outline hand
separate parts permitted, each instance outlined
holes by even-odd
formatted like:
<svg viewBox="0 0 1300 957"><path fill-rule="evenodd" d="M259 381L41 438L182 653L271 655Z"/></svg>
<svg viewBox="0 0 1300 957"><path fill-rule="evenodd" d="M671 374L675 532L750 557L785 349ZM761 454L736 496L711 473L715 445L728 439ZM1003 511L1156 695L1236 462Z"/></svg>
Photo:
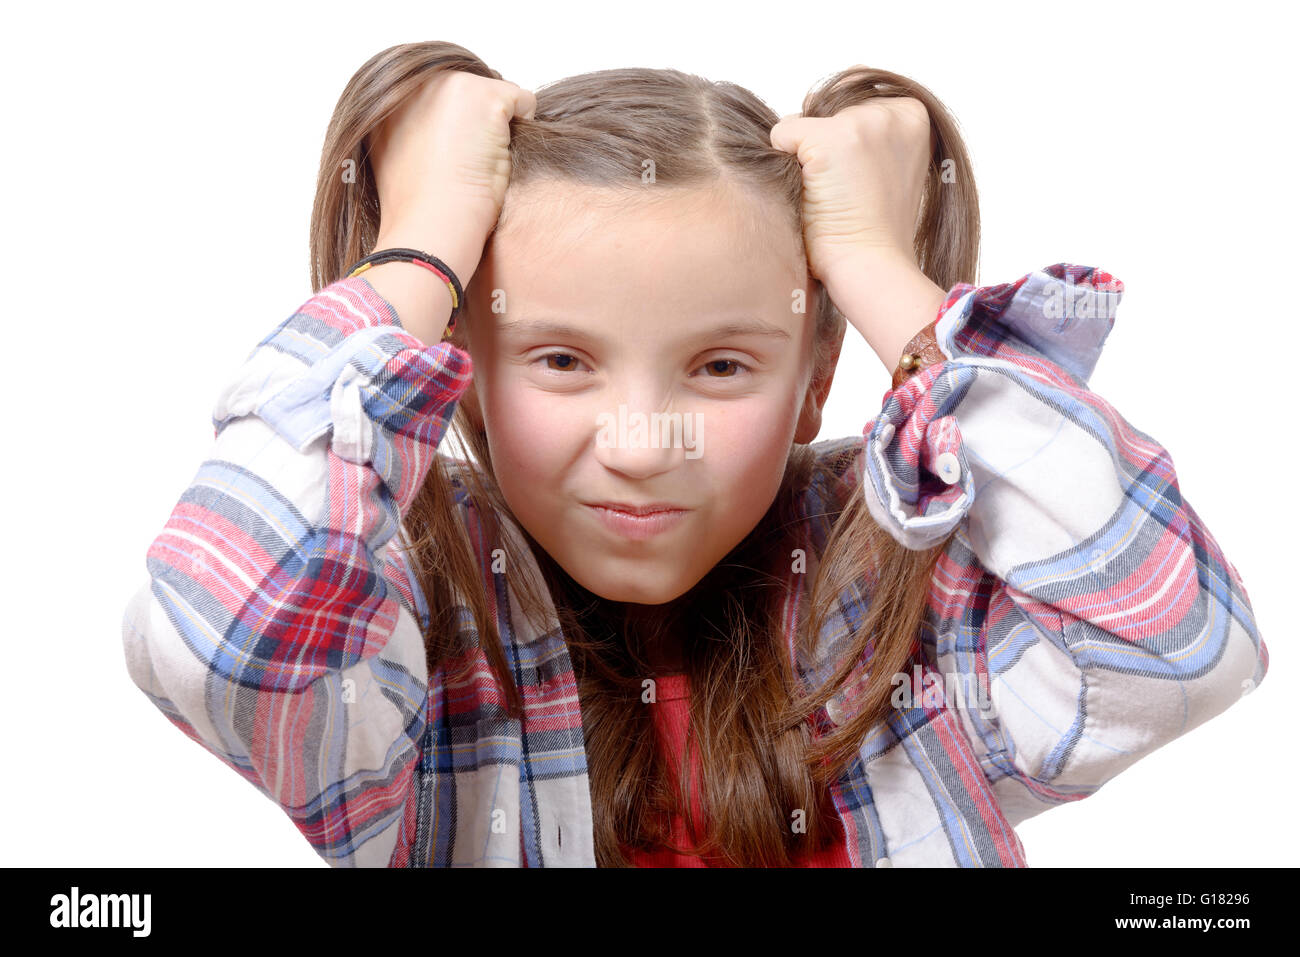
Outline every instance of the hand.
<svg viewBox="0 0 1300 957"><path fill-rule="evenodd" d="M380 233L385 245L415 245L444 259L467 284L499 215L510 177L510 121L515 117L533 118L536 96L512 83L458 71L440 71L400 105L369 138L370 157L380 202Z"/></svg>
<svg viewBox="0 0 1300 957"><path fill-rule="evenodd" d="M796 155L801 164L803 180L804 243L812 276L827 284L849 263L867 253L900 254L915 264L914 239L933 145L929 113L921 101L911 97L880 97L844 109L830 117L805 117L798 113L784 118L772 128L770 136L773 147Z"/></svg>

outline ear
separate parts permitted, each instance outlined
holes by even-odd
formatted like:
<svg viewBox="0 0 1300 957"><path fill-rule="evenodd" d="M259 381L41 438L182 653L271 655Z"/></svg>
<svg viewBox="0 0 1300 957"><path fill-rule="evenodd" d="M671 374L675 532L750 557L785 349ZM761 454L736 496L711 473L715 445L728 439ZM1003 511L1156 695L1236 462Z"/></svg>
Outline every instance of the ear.
<svg viewBox="0 0 1300 957"><path fill-rule="evenodd" d="M842 327L832 346L830 359L821 370L814 370L814 374L805 393L793 441L799 444L807 444L814 441L821 428L822 420L822 412L831 387L844 339L845 323Z"/></svg>

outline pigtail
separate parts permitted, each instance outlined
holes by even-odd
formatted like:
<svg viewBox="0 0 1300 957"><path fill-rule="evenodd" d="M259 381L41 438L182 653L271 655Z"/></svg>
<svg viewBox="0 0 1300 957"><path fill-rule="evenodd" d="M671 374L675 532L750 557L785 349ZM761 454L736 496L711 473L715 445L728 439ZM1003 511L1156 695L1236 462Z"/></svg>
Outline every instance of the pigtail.
<svg viewBox="0 0 1300 957"><path fill-rule="evenodd" d="M853 67L834 75L808 94L803 105L804 116L829 117L844 109L879 97L914 97L922 102L929 113L934 145L914 241L914 251L923 274L946 290L961 282L975 283L979 259L980 223L978 197L971 163L956 121L941 101L925 87L903 76L879 69Z"/></svg>
<svg viewBox="0 0 1300 957"><path fill-rule="evenodd" d="M832 483L849 489L846 505L834 525L811 590L810 611L797 641L804 654L811 657L837 597L868 582L872 596L865 619L844 645L832 675L813 693L797 700L774 720L778 727L792 727L845 690L844 683L855 664L868 659L871 665L855 717L810 747L806 761L811 774L822 783L837 777L855 756L865 736L891 716L892 676L906 672L920 651L919 637L935 567L951 538L924 550L909 550L878 525L867 509L862 488L861 448L853 459L831 465ZM807 116L828 116L876 97L912 97L921 101L929 112L934 145L914 238L914 250L921 272L946 291L961 282L975 283L979 253L979 208L972 166L952 115L928 89L905 77L879 69L853 67L831 77L807 95L802 113ZM822 289L822 309L836 313ZM844 320L837 315L826 324L837 327Z"/></svg>

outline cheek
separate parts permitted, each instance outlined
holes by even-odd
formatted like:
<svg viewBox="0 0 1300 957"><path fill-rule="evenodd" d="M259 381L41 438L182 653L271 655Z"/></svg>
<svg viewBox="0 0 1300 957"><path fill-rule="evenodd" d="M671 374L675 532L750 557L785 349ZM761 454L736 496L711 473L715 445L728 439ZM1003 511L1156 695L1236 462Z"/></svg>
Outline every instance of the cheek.
<svg viewBox="0 0 1300 957"><path fill-rule="evenodd" d="M562 422L557 420L542 397L519 382L508 379L486 387L482 397L489 447L503 487L507 484L526 488L554 473L567 454Z"/></svg>
<svg viewBox="0 0 1300 957"><path fill-rule="evenodd" d="M746 514L764 511L770 503L784 471L793 439L797 412L793 400L787 401L785 397L774 397L729 405L705 416L703 420L703 458L712 460L708 465L715 489L721 497L718 503Z"/></svg>

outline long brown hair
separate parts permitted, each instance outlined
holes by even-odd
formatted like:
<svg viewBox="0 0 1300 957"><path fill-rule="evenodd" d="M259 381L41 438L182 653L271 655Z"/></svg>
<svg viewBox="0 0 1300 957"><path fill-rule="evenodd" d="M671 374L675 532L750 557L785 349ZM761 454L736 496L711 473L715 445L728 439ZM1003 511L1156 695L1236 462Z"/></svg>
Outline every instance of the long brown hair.
<svg viewBox="0 0 1300 957"><path fill-rule="evenodd" d="M913 658L935 563L947 542L919 552L903 547L873 520L863 502L855 450L819 461L809 445L793 444L778 494L762 522L691 591L662 609L662 619L650 626L575 583L525 532L523 538L542 572L577 674L595 826L595 853L599 866L627 865L622 848L669 845L668 814L683 812L697 852L739 866L781 866L829 840L825 790L852 760L867 733L890 714L891 676L904 671ZM769 132L779 117L750 91L674 70L612 69L562 79L538 89L535 117L511 121L512 190L537 178L555 178L600 186L640 183L646 156L654 159L656 182L674 186L703 185L721 173L789 207L791 228L801 235L801 170L797 159L770 146ZM469 614L513 716L523 717L521 696L508 667L461 511L470 508L495 542L498 514L519 525L496 485L483 424L467 396L459 403L444 443L456 437L460 458L439 453L405 520L404 543L429 608L426 644L430 671L463 653ZM442 41L397 45L374 56L354 74L336 105L325 140L311 222L312 289L319 291L374 248L380 207L365 140L404 99L441 70L459 70L497 79L502 77L463 47ZM943 289L975 280L979 241L978 203L971 166L954 120L929 90L898 74L859 66L836 73L807 94L803 115L824 117L873 97L914 96L927 106L936 141L914 244L922 272ZM855 633L836 639L836 668L820 686L806 694L790 664L782 613L791 554L808 547L801 503L814 480L839 491L831 532L819 549L795 643L804 655L814 648L838 596L857 581L880 582ZM642 696L647 648L681 624L682 656L691 691L691 726L700 761L706 822L692 819L684 786L670 790ZM872 665L857 715L820 738L811 734L810 717L836 693L865 654ZM819 284L814 284L815 378L831 373L846 322ZM504 570L525 614L544 628L542 587L515 573L525 562L507 554ZM806 834L792 833L791 810L804 809ZM452 340L464 348L464 321Z"/></svg>

